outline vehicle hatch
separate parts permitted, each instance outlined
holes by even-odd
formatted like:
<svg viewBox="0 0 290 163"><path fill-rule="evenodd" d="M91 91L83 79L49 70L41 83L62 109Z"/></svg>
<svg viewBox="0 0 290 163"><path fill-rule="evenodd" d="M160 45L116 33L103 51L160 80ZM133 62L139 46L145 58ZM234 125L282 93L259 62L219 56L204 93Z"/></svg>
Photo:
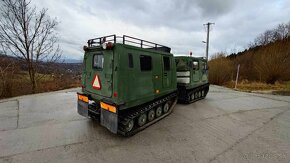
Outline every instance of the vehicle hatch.
<svg viewBox="0 0 290 163"><path fill-rule="evenodd" d="M113 60L113 50L104 50L106 51L101 51L89 52L85 58L86 59L85 64L85 72L84 70L85 76L85 90L91 93L98 95L107 97L111 97L112 95L112 89L113 78L112 74Z"/></svg>

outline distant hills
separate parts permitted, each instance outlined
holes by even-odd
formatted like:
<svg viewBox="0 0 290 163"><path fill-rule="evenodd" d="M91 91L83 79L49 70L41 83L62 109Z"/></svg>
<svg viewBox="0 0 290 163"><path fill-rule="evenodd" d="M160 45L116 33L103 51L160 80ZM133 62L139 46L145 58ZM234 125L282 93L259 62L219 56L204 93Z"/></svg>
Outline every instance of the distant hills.
<svg viewBox="0 0 290 163"><path fill-rule="evenodd" d="M82 60L72 59L66 59L64 60L60 60L60 61L56 63L52 63L40 62L38 64L38 71L45 74L55 73L57 69L58 73L67 73L71 74L80 75L81 74L82 66ZM13 56L4 55L0 54L0 69L3 65L3 68L5 68L4 66L11 62L18 63L16 64L18 68L18 69L23 71L27 71L28 69L27 65L24 60L21 59Z"/></svg>
<svg viewBox="0 0 290 163"><path fill-rule="evenodd" d="M84 61L81 59L76 59L64 58L66 59L62 59L58 62L61 63L81 63ZM13 60L13 59L18 60L20 60L14 56L0 54L0 58L9 58Z"/></svg>
<svg viewBox="0 0 290 163"><path fill-rule="evenodd" d="M82 63L83 61L84 60L74 59L64 59L64 63Z"/></svg>

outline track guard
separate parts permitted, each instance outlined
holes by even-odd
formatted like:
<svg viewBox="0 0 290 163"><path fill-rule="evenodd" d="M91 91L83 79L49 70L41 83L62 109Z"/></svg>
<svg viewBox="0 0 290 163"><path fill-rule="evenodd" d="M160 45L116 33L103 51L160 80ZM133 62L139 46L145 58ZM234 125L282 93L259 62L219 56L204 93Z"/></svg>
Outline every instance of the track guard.
<svg viewBox="0 0 290 163"><path fill-rule="evenodd" d="M77 110L79 114L85 117L89 117L88 114L88 103L84 102L80 100L78 100L78 105Z"/></svg>
<svg viewBox="0 0 290 163"><path fill-rule="evenodd" d="M110 131L111 131L111 132L116 134L118 130L118 115L117 113L113 113L104 109L101 108L101 125L105 127Z"/></svg>

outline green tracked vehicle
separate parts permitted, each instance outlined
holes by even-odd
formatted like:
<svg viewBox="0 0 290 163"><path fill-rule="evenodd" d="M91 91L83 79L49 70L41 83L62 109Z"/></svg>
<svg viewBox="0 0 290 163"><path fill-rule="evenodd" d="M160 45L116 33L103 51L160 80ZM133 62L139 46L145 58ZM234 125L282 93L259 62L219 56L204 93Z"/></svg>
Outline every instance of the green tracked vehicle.
<svg viewBox="0 0 290 163"><path fill-rule="evenodd" d="M112 132L127 136L134 134L168 115L172 110L177 101L177 89L175 60L173 56L170 52L171 48L154 43L125 35L121 37L115 35L112 35L88 40L88 46L84 46L84 66L82 76L82 91L78 93L78 105L77 109L79 114L86 117L96 118L100 120L100 124Z"/></svg>
<svg viewBox="0 0 290 163"><path fill-rule="evenodd" d="M201 57L197 58L198 57L184 56L177 56L179 57L175 57L176 66L178 95L178 99L180 102L191 103L199 100L205 98L209 90L208 73L208 68L206 59L205 59Z"/></svg>

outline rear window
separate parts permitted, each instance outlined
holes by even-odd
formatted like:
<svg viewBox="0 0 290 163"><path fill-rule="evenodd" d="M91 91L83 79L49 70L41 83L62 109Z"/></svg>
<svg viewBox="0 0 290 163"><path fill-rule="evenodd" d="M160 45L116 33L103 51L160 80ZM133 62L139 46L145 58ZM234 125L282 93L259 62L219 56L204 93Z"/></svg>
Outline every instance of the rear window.
<svg viewBox="0 0 290 163"><path fill-rule="evenodd" d="M149 56L141 55L140 58L140 67L141 71L151 71L152 67L152 58Z"/></svg>
<svg viewBox="0 0 290 163"><path fill-rule="evenodd" d="M93 68L101 70L103 69L104 58L102 53L96 53L98 54L94 54L93 61Z"/></svg>

